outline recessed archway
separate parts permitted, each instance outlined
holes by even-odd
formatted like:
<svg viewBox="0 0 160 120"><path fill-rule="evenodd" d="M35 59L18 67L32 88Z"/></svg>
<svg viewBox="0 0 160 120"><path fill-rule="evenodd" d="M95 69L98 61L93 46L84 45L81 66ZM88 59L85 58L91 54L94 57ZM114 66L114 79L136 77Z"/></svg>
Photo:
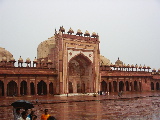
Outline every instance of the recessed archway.
<svg viewBox="0 0 160 120"><path fill-rule="evenodd" d="M68 69L68 79L69 83L68 88L69 93L74 93L72 92L76 93L76 92L78 93L93 92L93 74L92 63L88 57L87 57L83 54L79 54L75 56L69 61L68 66L69 66Z"/></svg>
<svg viewBox="0 0 160 120"><path fill-rule="evenodd" d="M157 81L156 86L156 90L160 90L159 83Z"/></svg>
<svg viewBox="0 0 160 120"><path fill-rule="evenodd" d="M3 81L0 80L0 96L4 96L4 85Z"/></svg>
<svg viewBox="0 0 160 120"><path fill-rule="evenodd" d="M127 80L125 83L126 87L126 91L129 91L129 82Z"/></svg>
<svg viewBox="0 0 160 120"><path fill-rule="evenodd" d="M107 90L107 83L103 80L101 83L101 88L103 92L106 92Z"/></svg>
<svg viewBox="0 0 160 120"><path fill-rule="evenodd" d="M114 92L117 92L117 82L115 81L113 81L113 84Z"/></svg>
<svg viewBox="0 0 160 120"><path fill-rule="evenodd" d="M20 85L20 94L22 95L26 95L27 93L27 82L23 80Z"/></svg>
<svg viewBox="0 0 160 120"><path fill-rule="evenodd" d="M13 81L10 81L7 85L7 95L10 96L16 96L18 92L17 83L16 82L12 80Z"/></svg>
<svg viewBox="0 0 160 120"><path fill-rule="evenodd" d="M138 91L138 86L137 81L134 81L134 91Z"/></svg>
<svg viewBox="0 0 160 120"><path fill-rule="evenodd" d="M151 82L151 90L154 90L154 84L155 83Z"/></svg>
<svg viewBox="0 0 160 120"><path fill-rule="evenodd" d="M72 82L69 82L68 86L69 90L69 93L73 93L73 87Z"/></svg>
<svg viewBox="0 0 160 120"><path fill-rule="evenodd" d="M119 84L119 91L124 91L124 85L123 81L120 81Z"/></svg>
<svg viewBox="0 0 160 120"><path fill-rule="evenodd" d="M38 95L46 95L47 93L47 87L46 83L42 80L38 83L37 88Z"/></svg>

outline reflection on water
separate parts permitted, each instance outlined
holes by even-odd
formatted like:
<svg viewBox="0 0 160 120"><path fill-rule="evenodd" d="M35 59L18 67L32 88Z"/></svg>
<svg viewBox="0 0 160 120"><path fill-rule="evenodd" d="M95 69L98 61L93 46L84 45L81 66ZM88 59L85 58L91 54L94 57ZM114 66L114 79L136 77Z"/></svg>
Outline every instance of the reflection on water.
<svg viewBox="0 0 160 120"><path fill-rule="evenodd" d="M49 109L49 113L57 118L57 120L118 120L146 120L160 120L160 97L145 97L147 98L131 99L125 100L119 99L111 100L91 101L76 102L72 101L73 102L50 104L45 104L35 105L36 114L38 115L38 120L40 119L41 113L42 115L44 109L47 108ZM12 106L7 106L9 107L0 107L0 118L3 120L11 120L13 119L12 110Z"/></svg>

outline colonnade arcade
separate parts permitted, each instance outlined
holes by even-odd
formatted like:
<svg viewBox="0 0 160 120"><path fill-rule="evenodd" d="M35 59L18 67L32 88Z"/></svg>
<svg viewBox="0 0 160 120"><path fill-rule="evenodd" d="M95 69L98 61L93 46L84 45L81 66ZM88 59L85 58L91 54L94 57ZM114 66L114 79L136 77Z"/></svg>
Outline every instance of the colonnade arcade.
<svg viewBox="0 0 160 120"><path fill-rule="evenodd" d="M127 91L142 91L142 85L141 81L131 81L133 82L127 81L110 81L110 82L103 80L101 83L101 91L106 92L112 92Z"/></svg>
<svg viewBox="0 0 160 120"><path fill-rule="evenodd" d="M105 80L104 79L101 83L101 91L106 92L112 92L127 91L143 91L142 84L142 82L140 81L134 80L136 81L113 81L109 82ZM160 90L160 82L151 82L150 86L151 90Z"/></svg>
<svg viewBox="0 0 160 120"><path fill-rule="evenodd" d="M19 96L26 95L41 95L54 94L55 88L54 90L53 83L54 82L49 82L48 86L47 84L48 83L43 80L41 80L35 84L35 82L30 82L28 85L27 81L23 80L20 82L20 86L18 86L17 82L13 80L9 81L6 86L6 94L5 92L5 88L4 83L1 79L0 82L0 96L17 96L21 95Z"/></svg>

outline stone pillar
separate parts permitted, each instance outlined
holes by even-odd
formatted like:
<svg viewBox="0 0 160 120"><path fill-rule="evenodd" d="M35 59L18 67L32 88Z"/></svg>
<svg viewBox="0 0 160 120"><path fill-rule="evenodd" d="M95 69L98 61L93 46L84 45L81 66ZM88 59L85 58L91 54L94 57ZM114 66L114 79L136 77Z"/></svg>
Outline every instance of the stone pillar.
<svg viewBox="0 0 160 120"><path fill-rule="evenodd" d="M156 91L156 82L154 82L154 91Z"/></svg>
<svg viewBox="0 0 160 120"><path fill-rule="evenodd" d="M31 91L30 86L30 81L28 77L27 82L27 95L31 95L30 92Z"/></svg>
<svg viewBox="0 0 160 120"><path fill-rule="evenodd" d="M140 91L139 82L138 80L137 83L137 91Z"/></svg>
<svg viewBox="0 0 160 120"><path fill-rule="evenodd" d="M113 80L111 83L111 92L114 92Z"/></svg>
<svg viewBox="0 0 160 120"><path fill-rule="evenodd" d="M117 92L119 92L119 81L117 79Z"/></svg>
<svg viewBox="0 0 160 120"><path fill-rule="evenodd" d="M47 78L47 95L49 95L49 75Z"/></svg>
<svg viewBox="0 0 160 120"><path fill-rule="evenodd" d="M126 81L124 79L124 89L123 89L125 93L126 89Z"/></svg>
<svg viewBox="0 0 160 120"><path fill-rule="evenodd" d="M20 96L20 77L18 77L18 85L17 83L18 87L18 96Z"/></svg>
<svg viewBox="0 0 160 120"><path fill-rule="evenodd" d="M35 78L35 95L37 95L37 75Z"/></svg>
<svg viewBox="0 0 160 120"><path fill-rule="evenodd" d="M7 95L7 81L5 76L4 78L4 97L8 96Z"/></svg>
<svg viewBox="0 0 160 120"><path fill-rule="evenodd" d="M107 92L109 92L109 82L107 82Z"/></svg>

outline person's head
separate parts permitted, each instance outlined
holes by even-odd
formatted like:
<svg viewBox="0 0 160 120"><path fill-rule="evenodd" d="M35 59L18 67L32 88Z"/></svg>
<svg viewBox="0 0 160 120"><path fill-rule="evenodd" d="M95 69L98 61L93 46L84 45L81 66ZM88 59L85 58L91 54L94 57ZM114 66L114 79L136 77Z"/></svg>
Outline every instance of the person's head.
<svg viewBox="0 0 160 120"><path fill-rule="evenodd" d="M29 114L34 115L35 113L35 111L31 111L31 113Z"/></svg>
<svg viewBox="0 0 160 120"><path fill-rule="evenodd" d="M56 120L54 116L48 116L50 117L46 120Z"/></svg>
<svg viewBox="0 0 160 120"><path fill-rule="evenodd" d="M35 116L34 114L32 120L36 120L37 118L36 114Z"/></svg>
<svg viewBox="0 0 160 120"><path fill-rule="evenodd" d="M16 111L17 114L20 114L20 108L17 108Z"/></svg>
<svg viewBox="0 0 160 120"><path fill-rule="evenodd" d="M48 114L48 109L45 109L44 112L46 114Z"/></svg>
<svg viewBox="0 0 160 120"><path fill-rule="evenodd" d="M24 110L21 114L23 119L26 119L27 117L27 112L25 111Z"/></svg>

